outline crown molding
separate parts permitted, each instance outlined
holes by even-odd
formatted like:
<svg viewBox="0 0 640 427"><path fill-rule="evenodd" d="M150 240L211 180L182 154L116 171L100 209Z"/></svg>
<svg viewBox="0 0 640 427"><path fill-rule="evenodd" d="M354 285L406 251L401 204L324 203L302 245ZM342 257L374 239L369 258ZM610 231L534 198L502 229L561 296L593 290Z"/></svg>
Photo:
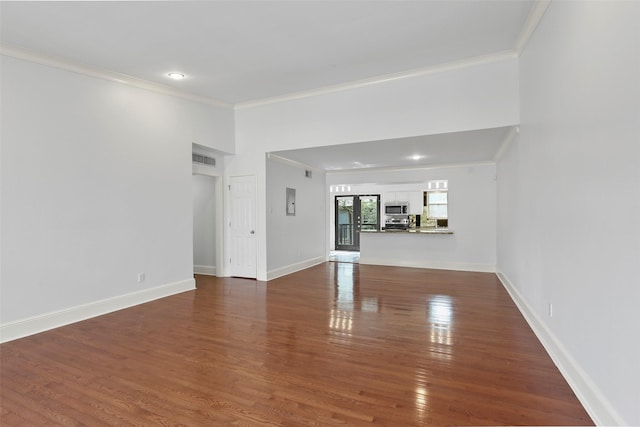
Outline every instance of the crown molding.
<svg viewBox="0 0 640 427"><path fill-rule="evenodd" d="M67 71L134 87L188 100L213 106L227 108L233 108L233 104L179 90L165 85L138 78L75 62L62 58L43 54L27 50L20 47L2 44L0 47L0 54L6 56L60 69Z"/></svg>
<svg viewBox="0 0 640 427"><path fill-rule="evenodd" d="M325 171L316 167L311 166L304 163L293 160L277 155L272 152L267 153L267 158L271 160L277 161L284 164L298 168L308 170L315 172L324 173Z"/></svg>
<svg viewBox="0 0 640 427"><path fill-rule="evenodd" d="M445 72L511 59L518 58L537 28L552 0L536 0L532 6L515 43L513 49L436 65L411 70L402 72L389 74L361 80L333 85L305 91L296 92L288 94L260 99L246 101L235 104L235 109L252 108L276 103L289 101L338 92L403 79L425 76L438 73Z"/></svg>
<svg viewBox="0 0 640 427"><path fill-rule="evenodd" d="M261 106L327 94L369 86L400 80L430 75L450 71L517 58L519 54L511 49L491 54L474 57L432 66L379 76L367 79L360 80L304 91L296 92L284 95L242 102L235 104L235 110Z"/></svg>
<svg viewBox="0 0 640 427"><path fill-rule="evenodd" d="M494 162L498 162L515 138L515 137L519 132L519 126L512 126L507 134L503 140L498 150L493 158Z"/></svg>
<svg viewBox="0 0 640 427"><path fill-rule="evenodd" d="M179 90L169 86L87 65L75 62L62 58L38 53L19 47L0 44L0 54L93 77L160 93L218 107L239 109L250 108L322 95L370 86L393 81L419 77L517 58L521 55L526 45L534 33L552 0L536 0L531 8L520 33L512 49L446 63L344 83L272 97L246 101L234 104L214 99Z"/></svg>
<svg viewBox="0 0 640 427"><path fill-rule="evenodd" d="M533 4L523 26L514 46L514 51L520 56L528 42L534 33L542 19L547 9L551 2L551 0L536 0Z"/></svg>
<svg viewBox="0 0 640 427"><path fill-rule="evenodd" d="M326 174L331 176L342 175L350 175L359 173L380 172L407 171L418 171L453 168L479 166L495 165L495 163L492 159L491 161L481 161L457 163L447 163L416 166L377 167L349 169L331 170L327 170Z"/></svg>

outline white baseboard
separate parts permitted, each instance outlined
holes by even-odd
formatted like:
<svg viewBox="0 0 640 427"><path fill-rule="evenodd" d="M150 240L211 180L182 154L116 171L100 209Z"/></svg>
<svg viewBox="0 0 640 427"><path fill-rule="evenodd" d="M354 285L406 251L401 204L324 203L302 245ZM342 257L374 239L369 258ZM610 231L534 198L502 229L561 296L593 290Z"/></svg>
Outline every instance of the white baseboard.
<svg viewBox="0 0 640 427"><path fill-rule="evenodd" d="M215 276L217 275L217 271L216 266L215 266L194 265L193 268L194 274L198 274L205 275Z"/></svg>
<svg viewBox="0 0 640 427"><path fill-rule="evenodd" d="M286 266L267 271L267 280L272 280L279 277L299 271L322 263L326 261L326 257L322 256L313 258L306 260L293 264Z"/></svg>
<svg viewBox="0 0 640 427"><path fill-rule="evenodd" d="M582 368L530 306L519 291L502 271L497 270L496 274L543 346L596 425L604 425L608 426L619 425L627 425L614 408L606 397Z"/></svg>
<svg viewBox="0 0 640 427"><path fill-rule="evenodd" d="M359 264L363 264L407 267L431 269L451 270L477 272L484 272L495 273L495 265L475 263L469 263L442 261L416 260L409 260L363 257L361 253Z"/></svg>
<svg viewBox="0 0 640 427"><path fill-rule="evenodd" d="M160 286L89 303L12 322L0 324L0 342L7 342L66 325L91 318L165 297L179 293L195 289L195 279L189 279Z"/></svg>

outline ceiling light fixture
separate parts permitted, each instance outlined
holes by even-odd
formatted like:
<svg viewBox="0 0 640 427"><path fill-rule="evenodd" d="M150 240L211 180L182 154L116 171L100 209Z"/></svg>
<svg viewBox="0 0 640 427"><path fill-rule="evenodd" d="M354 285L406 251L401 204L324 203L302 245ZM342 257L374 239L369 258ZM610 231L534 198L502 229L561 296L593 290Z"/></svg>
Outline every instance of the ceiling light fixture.
<svg viewBox="0 0 640 427"><path fill-rule="evenodd" d="M184 78L185 76L184 74L176 72L167 73L169 74L167 75L172 79L176 80L180 80Z"/></svg>
<svg viewBox="0 0 640 427"><path fill-rule="evenodd" d="M411 156L411 159L415 160L419 160L423 158L424 157L418 154L415 154Z"/></svg>

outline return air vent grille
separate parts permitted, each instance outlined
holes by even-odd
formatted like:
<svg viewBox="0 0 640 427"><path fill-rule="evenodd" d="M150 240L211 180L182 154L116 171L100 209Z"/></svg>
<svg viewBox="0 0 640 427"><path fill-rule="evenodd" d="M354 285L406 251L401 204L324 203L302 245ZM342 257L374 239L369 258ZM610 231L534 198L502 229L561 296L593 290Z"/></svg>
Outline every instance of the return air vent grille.
<svg viewBox="0 0 640 427"><path fill-rule="evenodd" d="M195 153L192 153L192 161L194 162L212 166L216 166L216 159L210 157Z"/></svg>

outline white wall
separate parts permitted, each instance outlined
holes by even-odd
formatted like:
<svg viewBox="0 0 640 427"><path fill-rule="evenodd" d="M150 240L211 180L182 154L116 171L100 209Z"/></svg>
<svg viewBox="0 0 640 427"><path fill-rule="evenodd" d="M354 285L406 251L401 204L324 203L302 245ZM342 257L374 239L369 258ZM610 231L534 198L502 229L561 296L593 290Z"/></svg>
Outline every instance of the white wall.
<svg viewBox="0 0 640 427"><path fill-rule="evenodd" d="M193 207L193 261L195 273L216 275L216 239L223 236L216 236L216 227L218 219L216 216L217 205L216 207L216 177L204 175L192 175Z"/></svg>
<svg viewBox="0 0 640 427"><path fill-rule="evenodd" d="M515 125L519 117L518 90L518 64L516 59L504 59L499 61L475 65L450 71L427 74L298 99L263 105L237 107L235 119L236 156L228 162L226 175L256 175L258 193L257 210L258 280L267 280L267 227L265 194L270 186L266 179L265 154L272 151L413 136Z"/></svg>
<svg viewBox="0 0 640 427"><path fill-rule="evenodd" d="M271 151L348 143L499 127L518 124L518 90L517 59L508 59L450 71L423 75L325 94L253 107L238 108L236 115L237 152L249 151L258 147Z"/></svg>
<svg viewBox="0 0 640 427"><path fill-rule="evenodd" d="M367 260L365 243L361 242L361 249L364 262L374 261L381 264L432 267L484 271L493 271L496 263L496 185L494 164L476 164L448 167L402 170L372 171L341 173L328 173L326 185L352 184L352 193L369 194L379 194L390 189L426 190L426 185L420 183L432 180L448 180L449 228L454 231L454 235L431 236L407 236L405 247L396 247L383 259ZM327 209L331 222L329 238L332 243L335 218L333 200L336 194L328 194ZM377 242L384 240L388 235L375 236ZM367 238L368 243L373 238Z"/></svg>
<svg viewBox="0 0 640 427"><path fill-rule="evenodd" d="M327 260L325 227L327 222L325 200L325 172L313 170L311 179L305 177L305 168L270 158L266 161L266 176L268 184L266 191L267 229L267 265L269 279L286 274ZM292 188L296 190L296 209L295 216L287 216L285 208L286 204L286 188Z"/></svg>
<svg viewBox="0 0 640 427"><path fill-rule="evenodd" d="M594 419L599 424L640 425L640 309L640 290L637 268L640 262L640 43L640 2L552 2L520 60L521 133L498 164L498 267L543 337L547 346ZM553 315L549 316L549 304L553 304Z"/></svg>
<svg viewBox="0 0 640 427"><path fill-rule="evenodd" d="M1 323L13 322L110 298L156 288L175 282L192 281L193 258L192 253L191 147L193 142L227 151L233 148L233 111L205 105L50 67L2 56L2 217ZM145 272L145 282L138 283L139 272ZM211 123L227 123L216 127Z"/></svg>

